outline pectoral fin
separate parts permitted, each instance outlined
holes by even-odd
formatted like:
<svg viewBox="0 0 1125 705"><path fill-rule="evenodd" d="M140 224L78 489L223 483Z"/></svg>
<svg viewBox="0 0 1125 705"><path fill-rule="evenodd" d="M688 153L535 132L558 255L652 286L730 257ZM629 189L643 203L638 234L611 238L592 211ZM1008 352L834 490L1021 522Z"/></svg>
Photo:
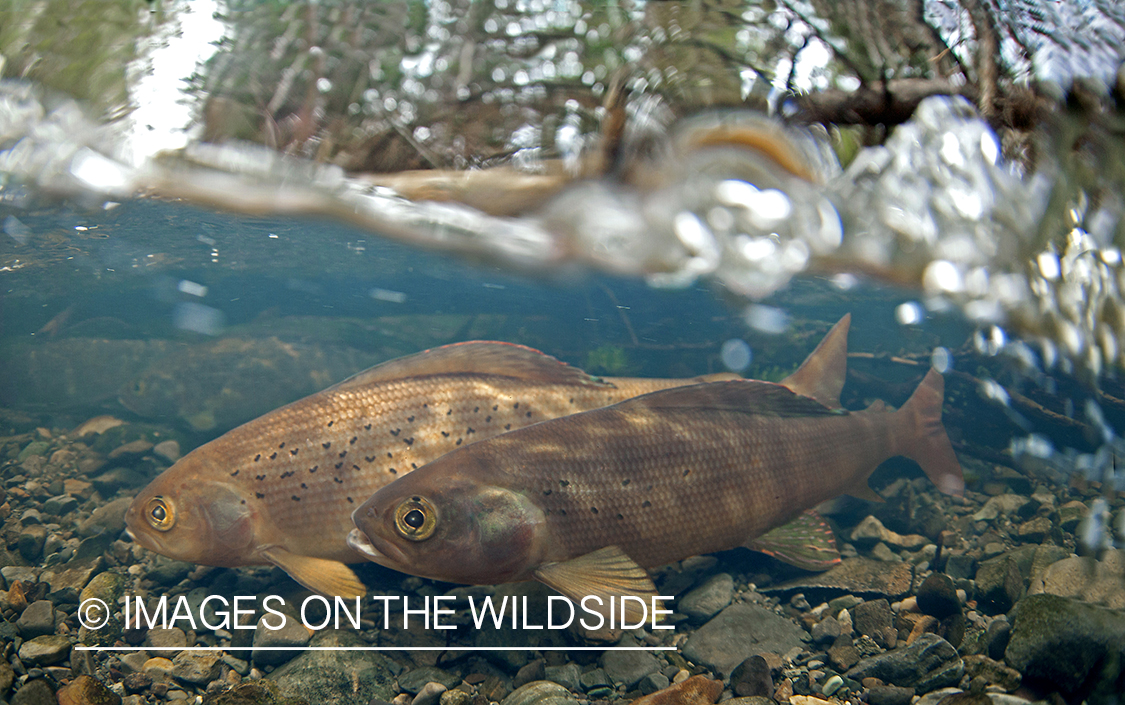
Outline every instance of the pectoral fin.
<svg viewBox="0 0 1125 705"><path fill-rule="evenodd" d="M616 546L609 546L567 561L547 564L535 571L534 578L558 591L578 604L587 596L595 596L601 599L602 608L596 610L609 617L610 598L617 598L613 603L620 605L622 596L634 596L642 599L645 605L652 606L656 593L655 587L647 572ZM625 601L625 618L630 624L651 619L651 614L646 616L635 601ZM595 609L598 601L592 600L586 603L589 608ZM662 602L656 601L656 609L663 609Z"/></svg>
<svg viewBox="0 0 1125 705"><path fill-rule="evenodd" d="M283 570L304 587L326 596L338 596L350 598L365 596L366 588L351 569L340 562L294 554L280 547L273 547L263 553L264 557Z"/></svg>

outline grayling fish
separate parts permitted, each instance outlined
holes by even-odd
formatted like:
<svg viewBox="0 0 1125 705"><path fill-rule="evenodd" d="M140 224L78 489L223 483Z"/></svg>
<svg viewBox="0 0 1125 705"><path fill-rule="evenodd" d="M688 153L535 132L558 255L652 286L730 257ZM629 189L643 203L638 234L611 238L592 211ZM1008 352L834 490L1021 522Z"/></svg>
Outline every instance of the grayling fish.
<svg viewBox="0 0 1125 705"><path fill-rule="evenodd" d="M906 404L893 414L879 405L860 413L831 408L776 384L746 380L708 383L659 391L607 407L548 421L453 451L378 491L356 510L349 544L375 562L410 574L457 583L490 584L536 579L577 600L587 595L655 595L645 569L694 555L745 546L823 501L844 493L877 500L866 479L883 460L902 454L916 461L944 493L963 491L962 472L941 422L944 378L932 369Z"/></svg>

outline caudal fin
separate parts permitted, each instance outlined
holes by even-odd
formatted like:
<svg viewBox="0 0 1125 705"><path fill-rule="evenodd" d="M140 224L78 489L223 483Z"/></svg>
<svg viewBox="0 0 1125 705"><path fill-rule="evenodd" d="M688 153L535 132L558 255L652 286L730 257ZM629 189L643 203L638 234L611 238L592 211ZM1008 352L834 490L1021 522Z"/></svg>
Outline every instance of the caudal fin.
<svg viewBox="0 0 1125 705"><path fill-rule="evenodd" d="M830 408L836 409L840 408L840 394L845 382L847 358L847 340L850 323L850 313L844 315L830 330L821 342L794 373L782 380L781 384L796 393L815 399Z"/></svg>
<svg viewBox="0 0 1125 705"><path fill-rule="evenodd" d="M941 421L944 390L944 378L937 370L931 368L919 386L904 406L895 413L902 420L899 429L902 454L918 463L929 478L945 494L963 495L964 485L962 471Z"/></svg>

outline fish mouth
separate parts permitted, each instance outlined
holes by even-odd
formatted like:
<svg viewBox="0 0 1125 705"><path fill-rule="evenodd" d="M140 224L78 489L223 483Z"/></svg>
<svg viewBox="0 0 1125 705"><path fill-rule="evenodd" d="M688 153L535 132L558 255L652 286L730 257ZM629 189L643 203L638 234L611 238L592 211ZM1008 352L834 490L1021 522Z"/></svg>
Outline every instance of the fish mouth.
<svg viewBox="0 0 1125 705"><path fill-rule="evenodd" d="M406 563L405 557L398 548L391 544L385 543L382 551L376 548L365 533L358 529L352 529L346 537L346 542L348 546L369 560L378 564L390 567L400 566Z"/></svg>

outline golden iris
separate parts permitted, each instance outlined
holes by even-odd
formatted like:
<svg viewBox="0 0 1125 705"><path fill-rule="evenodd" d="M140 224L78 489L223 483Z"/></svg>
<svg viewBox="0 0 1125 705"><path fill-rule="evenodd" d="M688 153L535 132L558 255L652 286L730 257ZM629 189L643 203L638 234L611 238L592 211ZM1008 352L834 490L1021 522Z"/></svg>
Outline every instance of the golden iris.
<svg viewBox="0 0 1125 705"><path fill-rule="evenodd" d="M419 496L414 496L398 504L395 514L395 522L397 530L404 538L414 541L421 541L427 539L433 534L436 524L436 510L428 500Z"/></svg>
<svg viewBox="0 0 1125 705"><path fill-rule="evenodd" d="M158 531L167 531L171 529L175 522L175 513L171 503L159 496L155 496L146 503L145 516L151 526Z"/></svg>

